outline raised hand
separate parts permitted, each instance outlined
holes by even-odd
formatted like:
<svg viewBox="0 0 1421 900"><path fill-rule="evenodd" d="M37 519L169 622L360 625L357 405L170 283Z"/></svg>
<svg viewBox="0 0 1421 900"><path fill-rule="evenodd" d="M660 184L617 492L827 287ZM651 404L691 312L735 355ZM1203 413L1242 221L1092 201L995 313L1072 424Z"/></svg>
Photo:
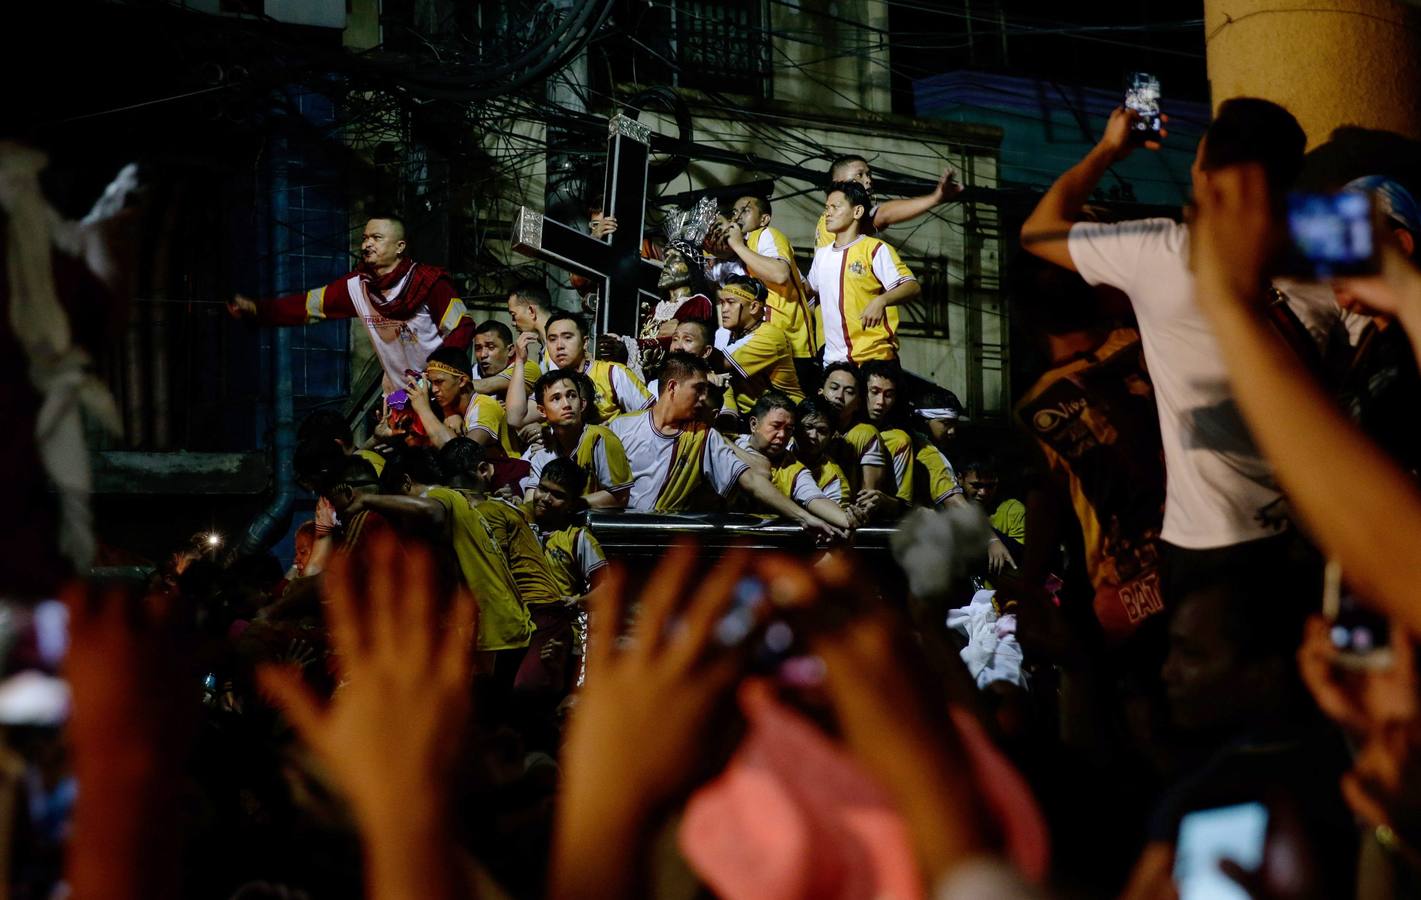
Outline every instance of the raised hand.
<svg viewBox="0 0 1421 900"><path fill-rule="evenodd" d="M235 319L246 318L254 318L258 312L257 304L251 299L241 294L236 294L231 300L227 301L226 308L229 316Z"/></svg>
<svg viewBox="0 0 1421 900"><path fill-rule="evenodd" d="M957 172L950 167L944 170L934 190L938 203L944 203L949 202L961 194L965 188L957 179Z"/></svg>
<svg viewBox="0 0 1421 900"><path fill-rule="evenodd" d="M1271 195L1265 170L1257 163L1246 163L1211 171L1196 196L1196 215L1190 230L1193 264L1201 303L1228 302L1235 297L1255 297L1262 301L1267 267L1281 241L1281 232L1271 213Z"/></svg>
<svg viewBox="0 0 1421 900"><path fill-rule="evenodd" d="M665 555L643 591L630 641L621 641L621 628L627 608L625 567L613 563L602 584L590 597L591 618L587 647L587 672L563 752L564 790L557 830L550 897L560 898L635 896L644 834L671 803L686 792L704 768L707 738L717 730L717 709L729 702L743 666L742 651L717 644L713 627L731 606L734 588L751 567L748 553L734 550L704 578L696 579L696 548L680 543Z"/></svg>

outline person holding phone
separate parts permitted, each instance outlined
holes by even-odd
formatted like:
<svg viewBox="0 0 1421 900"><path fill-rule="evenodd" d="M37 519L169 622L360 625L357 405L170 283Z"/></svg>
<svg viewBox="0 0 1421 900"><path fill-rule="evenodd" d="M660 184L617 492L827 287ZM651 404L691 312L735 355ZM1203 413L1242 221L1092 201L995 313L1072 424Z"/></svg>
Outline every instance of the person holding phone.
<svg viewBox="0 0 1421 900"><path fill-rule="evenodd" d="M1159 140L1135 138L1136 113L1123 107L1115 110L1098 145L1079 163L1056 180L1023 225L1020 240L1027 251L1081 275L1091 285L1107 284L1126 293L1137 317L1147 366L1154 383L1167 479L1162 537L1164 591L1168 594L1171 571L1225 565L1232 556L1254 553L1257 544L1286 532L1286 509L1268 466L1238 416L1228 385L1226 356L1211 335L1205 313L1194 299L1190 226L1162 218L1107 224L1081 221L1085 203L1105 173L1139 147L1159 150ZM1288 188L1301 170L1306 138L1293 116L1278 104L1255 98L1234 98L1223 102L1199 145L1191 173L1196 196L1220 168L1244 160L1259 164L1275 197ZM1321 291L1289 303L1336 306L1329 292ZM1297 317L1307 322L1315 317L1305 308Z"/></svg>

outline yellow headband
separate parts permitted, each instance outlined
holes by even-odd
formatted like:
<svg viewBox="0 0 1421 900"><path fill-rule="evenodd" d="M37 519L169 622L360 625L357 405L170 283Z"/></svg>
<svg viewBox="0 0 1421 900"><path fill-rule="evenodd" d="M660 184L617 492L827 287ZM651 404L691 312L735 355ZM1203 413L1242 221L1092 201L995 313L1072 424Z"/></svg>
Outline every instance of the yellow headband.
<svg viewBox="0 0 1421 900"><path fill-rule="evenodd" d="M461 377L469 377L469 373L461 371L447 364L436 361L427 362L426 372L440 372L456 378Z"/></svg>
<svg viewBox="0 0 1421 900"><path fill-rule="evenodd" d="M755 293L743 285L739 284L732 284L720 288L720 293L733 296L745 302L755 302L759 300Z"/></svg>

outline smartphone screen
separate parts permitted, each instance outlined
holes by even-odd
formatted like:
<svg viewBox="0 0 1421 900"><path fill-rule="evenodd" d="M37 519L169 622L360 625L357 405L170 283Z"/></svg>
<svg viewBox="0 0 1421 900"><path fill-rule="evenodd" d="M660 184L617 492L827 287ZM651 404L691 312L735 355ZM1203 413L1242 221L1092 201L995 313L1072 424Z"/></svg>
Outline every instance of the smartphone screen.
<svg viewBox="0 0 1421 900"><path fill-rule="evenodd" d="M1160 84L1155 76L1145 73L1132 73L1126 88L1125 106L1137 113L1138 117L1133 126L1137 132L1158 134L1161 130L1162 124L1160 108Z"/></svg>
<svg viewBox="0 0 1421 900"><path fill-rule="evenodd" d="M1180 900L1249 900L1249 894L1220 869L1221 860L1232 860L1245 870L1255 870L1262 864L1268 817L1266 808L1260 803L1253 802L1190 812L1182 818L1176 843L1174 877Z"/></svg>
<svg viewBox="0 0 1421 900"><path fill-rule="evenodd" d="M1371 199L1366 193L1346 191L1334 194L1293 193L1288 197L1288 226L1295 254L1304 263L1303 272L1319 280L1339 275L1366 273L1375 270L1375 253Z"/></svg>
<svg viewBox="0 0 1421 900"><path fill-rule="evenodd" d="M1382 666L1391 662L1391 627L1387 617L1371 609L1347 585L1339 563L1330 559L1325 570L1323 610L1330 623L1329 635L1333 645L1339 652L1342 663Z"/></svg>

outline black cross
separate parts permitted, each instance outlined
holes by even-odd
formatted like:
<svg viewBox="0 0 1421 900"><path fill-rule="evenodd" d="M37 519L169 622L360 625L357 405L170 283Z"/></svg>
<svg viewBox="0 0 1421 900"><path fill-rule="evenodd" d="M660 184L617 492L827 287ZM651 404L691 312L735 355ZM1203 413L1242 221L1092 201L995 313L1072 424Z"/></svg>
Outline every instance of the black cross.
<svg viewBox="0 0 1421 900"><path fill-rule="evenodd" d="M598 332L637 336L641 300L648 297L653 304L661 298L656 286L662 268L641 257L647 188L650 127L619 114L609 120L608 157L605 179L604 214L617 218L617 231L600 240L567 225L551 220L535 209L520 207L514 219L512 249L600 283Z"/></svg>

